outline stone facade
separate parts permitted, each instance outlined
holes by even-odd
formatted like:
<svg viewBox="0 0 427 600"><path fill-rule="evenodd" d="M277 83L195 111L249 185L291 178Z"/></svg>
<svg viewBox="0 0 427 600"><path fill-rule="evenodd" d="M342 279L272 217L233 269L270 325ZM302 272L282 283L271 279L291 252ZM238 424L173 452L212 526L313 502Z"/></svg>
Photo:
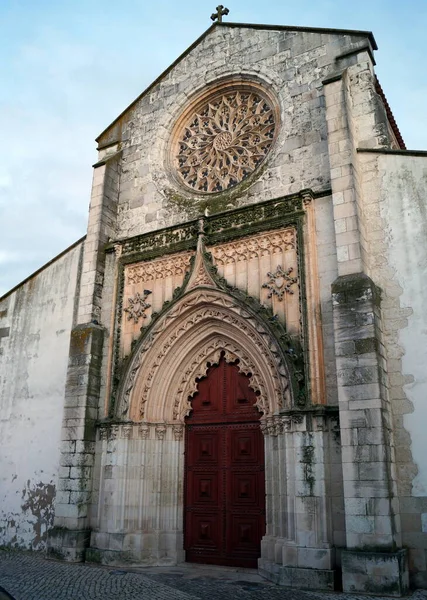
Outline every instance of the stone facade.
<svg viewBox="0 0 427 600"><path fill-rule="evenodd" d="M69 560L164 565L185 561L184 540L185 426L200 379L223 357L250 378L265 442L266 530L261 542L259 573L284 586L333 590L341 572L344 590L403 595L410 584L426 586L427 465L421 428L425 390L425 330L423 276L426 270L425 154L406 151L374 72L375 41L371 33L218 23L212 27L99 136L87 233L77 289L68 290L76 310L67 330L68 358L62 361L63 409L59 469L53 476L57 496L48 503L55 521L49 535L48 553Z"/></svg>

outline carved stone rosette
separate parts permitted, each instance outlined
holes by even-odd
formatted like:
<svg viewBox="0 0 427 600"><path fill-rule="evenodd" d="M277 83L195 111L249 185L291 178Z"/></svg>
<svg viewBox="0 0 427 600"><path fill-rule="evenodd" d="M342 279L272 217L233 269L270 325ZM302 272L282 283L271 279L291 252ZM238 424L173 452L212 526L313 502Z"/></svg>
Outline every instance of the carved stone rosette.
<svg viewBox="0 0 427 600"><path fill-rule="evenodd" d="M186 186L198 192L220 192L235 186L255 171L267 155L277 135L279 116L277 101L271 96L269 91L254 83L238 84L234 83L217 87L191 104L177 122L172 137L172 162L179 180Z"/></svg>

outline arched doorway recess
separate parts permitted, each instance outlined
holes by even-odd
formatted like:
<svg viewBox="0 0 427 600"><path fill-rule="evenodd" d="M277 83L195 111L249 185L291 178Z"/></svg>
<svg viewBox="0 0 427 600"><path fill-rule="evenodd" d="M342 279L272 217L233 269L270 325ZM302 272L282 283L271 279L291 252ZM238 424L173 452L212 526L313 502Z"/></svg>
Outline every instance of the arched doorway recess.
<svg viewBox="0 0 427 600"><path fill-rule="evenodd" d="M285 464L278 456L278 446L271 447L269 432L280 430L281 410L292 408L294 399L291 372L286 355L266 322L251 308L238 301L224 290L202 287L185 292L144 334L129 359L121 384L116 409L117 420L107 438L102 460L109 461L112 456L121 463L115 468L120 474L120 485L113 484L101 482L102 509L99 513L98 529L112 535L122 531L124 547L143 564L175 564L185 560L184 541L184 502L185 440L186 418L193 411L193 398L210 367L219 363L222 355L227 363L232 363L245 380L251 402L252 419L265 450L266 531L261 542L261 556L265 546L274 547L276 538L269 533L276 530L276 514L273 481L286 481ZM259 549L245 563L254 565ZM258 525L256 548L264 526ZM243 527L241 537L252 533ZM259 454L258 464L263 464Z"/></svg>
<svg viewBox="0 0 427 600"><path fill-rule="evenodd" d="M255 568L260 555L261 539L265 532L265 497L264 442L259 423L260 413L256 406L257 396L251 387L249 375L240 372L237 364L227 362L223 352L218 364L210 367L206 375L198 384L198 389L192 399L192 410L185 420L184 543L187 561L203 563Z"/></svg>

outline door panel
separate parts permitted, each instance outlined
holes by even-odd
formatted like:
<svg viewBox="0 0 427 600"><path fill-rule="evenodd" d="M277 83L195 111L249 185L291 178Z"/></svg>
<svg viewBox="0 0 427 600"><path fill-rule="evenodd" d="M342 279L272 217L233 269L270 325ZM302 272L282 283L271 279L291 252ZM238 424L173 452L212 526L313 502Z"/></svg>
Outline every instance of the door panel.
<svg viewBox="0 0 427 600"><path fill-rule="evenodd" d="M265 499L264 444L259 424L259 413L255 406L256 396L249 386L249 377L241 374L236 365L229 365L222 358L220 364L209 369L206 378L199 382L198 391L192 402L193 410L187 420L185 466L185 545L187 561L236 566L255 567L260 553L260 542L265 530Z"/></svg>

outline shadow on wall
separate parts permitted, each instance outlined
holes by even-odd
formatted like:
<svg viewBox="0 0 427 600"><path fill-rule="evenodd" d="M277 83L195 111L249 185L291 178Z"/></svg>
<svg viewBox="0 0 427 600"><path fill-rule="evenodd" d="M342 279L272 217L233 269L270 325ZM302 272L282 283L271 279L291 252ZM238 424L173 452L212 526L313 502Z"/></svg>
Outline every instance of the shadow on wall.
<svg viewBox="0 0 427 600"><path fill-rule="evenodd" d="M0 586L0 600L15 600L14 597L9 594L5 589Z"/></svg>

